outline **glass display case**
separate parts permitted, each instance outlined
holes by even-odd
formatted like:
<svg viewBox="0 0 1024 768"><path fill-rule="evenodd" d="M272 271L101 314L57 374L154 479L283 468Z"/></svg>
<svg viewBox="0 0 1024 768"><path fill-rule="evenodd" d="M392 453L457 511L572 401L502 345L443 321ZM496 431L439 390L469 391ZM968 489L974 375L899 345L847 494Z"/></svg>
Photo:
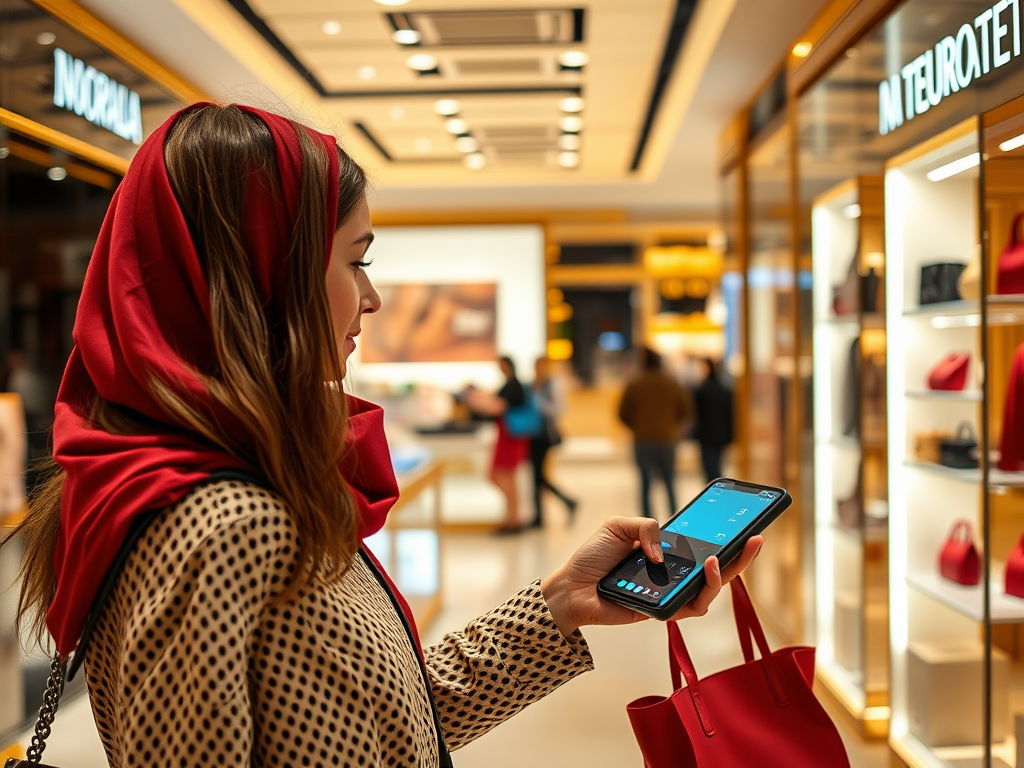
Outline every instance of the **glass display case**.
<svg viewBox="0 0 1024 768"><path fill-rule="evenodd" d="M888 723L888 597L887 584L888 498L887 487L885 389L886 344L882 280L884 274L882 177L862 176L846 181L815 197L811 210L813 266L815 497L817 658L819 679L869 735L885 735Z"/></svg>

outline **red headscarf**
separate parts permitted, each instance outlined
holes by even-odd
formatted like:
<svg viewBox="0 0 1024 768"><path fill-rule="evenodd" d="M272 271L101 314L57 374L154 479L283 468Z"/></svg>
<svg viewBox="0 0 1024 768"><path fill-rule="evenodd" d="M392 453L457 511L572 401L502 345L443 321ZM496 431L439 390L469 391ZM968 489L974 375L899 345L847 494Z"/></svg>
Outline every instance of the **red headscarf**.
<svg viewBox="0 0 1024 768"><path fill-rule="evenodd" d="M212 371L215 359L208 286L189 230L170 183L164 159L164 142L180 111L158 128L141 147L111 202L88 268L74 327L75 347L68 362L57 399L53 432L55 460L66 472L55 561L57 591L46 620L62 657L73 651L102 582L136 518L143 512L172 505L217 470L255 470L196 436L174 427L150 392L148 382L153 375L207 409L227 431L239 429L234 417L216 405L190 370ZM239 107L262 120L273 136L281 188L276 196L256 182L248 186L243 240L263 303L271 312L286 278L286 266L302 171L300 145L295 126L288 119L248 107ZM380 530L398 494L378 407L349 397L351 449L340 469L355 493L360 512L359 539ZM139 436L114 435L91 427L86 414L96 394L105 400L134 410L167 429ZM302 128L326 150L331 164L325 204L328 250L335 234L339 167L335 138Z"/></svg>

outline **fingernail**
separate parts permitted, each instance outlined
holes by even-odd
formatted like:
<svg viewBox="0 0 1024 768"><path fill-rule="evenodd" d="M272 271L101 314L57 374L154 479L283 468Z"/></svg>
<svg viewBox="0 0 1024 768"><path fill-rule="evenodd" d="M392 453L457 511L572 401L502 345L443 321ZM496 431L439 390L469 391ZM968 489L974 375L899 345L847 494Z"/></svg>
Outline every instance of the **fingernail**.
<svg viewBox="0 0 1024 768"><path fill-rule="evenodd" d="M657 549L654 551L652 559L657 563L660 563L664 561L664 558L662 549L659 544Z"/></svg>

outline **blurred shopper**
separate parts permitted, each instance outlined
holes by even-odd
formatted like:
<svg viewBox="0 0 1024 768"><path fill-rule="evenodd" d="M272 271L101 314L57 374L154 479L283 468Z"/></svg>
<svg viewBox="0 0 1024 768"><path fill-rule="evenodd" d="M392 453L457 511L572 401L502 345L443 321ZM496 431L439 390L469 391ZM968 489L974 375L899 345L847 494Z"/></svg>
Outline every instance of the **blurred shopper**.
<svg viewBox="0 0 1024 768"><path fill-rule="evenodd" d="M693 414L692 402L688 391L663 370L661 357L651 349L645 347L641 352L642 371L639 376L628 384L622 396L618 411L619 419L633 432L635 460L639 470L641 485L641 504L644 517L653 517L649 499L652 477L656 471L666 488L670 515L678 511L674 486L676 446Z"/></svg>
<svg viewBox="0 0 1024 768"><path fill-rule="evenodd" d="M565 406L565 395L559 379L551 374L551 361L546 357L540 357L535 362L535 376L533 384L534 399L543 419L543 427L539 433L530 440L530 460L532 465L535 515L531 527L543 527L542 490L547 489L565 504L569 514L571 525L579 502L560 491L547 477L545 471L545 463L548 452L553 447L561 443L561 436L557 426L557 418L563 413Z"/></svg>
<svg viewBox="0 0 1024 768"><path fill-rule="evenodd" d="M733 393L718 378L715 363L709 358L704 358L702 362L704 369L704 379L694 392L694 401L696 413L696 424L693 435L700 446L702 462L706 481L709 482L722 476L722 457L724 449L733 441Z"/></svg>
<svg viewBox="0 0 1024 768"><path fill-rule="evenodd" d="M476 389L467 389L464 394L464 400L473 412L493 417L497 427L497 436L492 457L489 479L499 490L505 498L505 521L498 530L498 534L509 534L520 533L522 526L519 521L518 508L519 499L516 481L516 470L530 455L530 436L514 436L510 431L506 417L510 409L524 406L527 402L526 390L516 376L515 365L510 357L504 356L497 361L506 382L497 393L493 395Z"/></svg>
<svg viewBox="0 0 1024 768"><path fill-rule="evenodd" d="M117 191L92 256L77 312L73 349L58 396L53 436L55 461L15 535L26 542L19 619L52 634L60 658L84 667L93 711L110 766L165 768L182 765L451 766L449 750L463 746L593 665L580 626L636 622L642 615L598 598L595 584L639 542L650 559L661 562L660 532L654 520L610 519L563 567L427 650L421 648L409 608L363 541L381 528L399 493L386 442L381 408L343 393L344 373L365 316L382 305L365 270L371 233L364 172L327 135L254 108L201 103L171 116L139 149ZM762 540L757 536L724 572L708 557L706 589L675 618L703 614L724 583L748 566Z"/></svg>

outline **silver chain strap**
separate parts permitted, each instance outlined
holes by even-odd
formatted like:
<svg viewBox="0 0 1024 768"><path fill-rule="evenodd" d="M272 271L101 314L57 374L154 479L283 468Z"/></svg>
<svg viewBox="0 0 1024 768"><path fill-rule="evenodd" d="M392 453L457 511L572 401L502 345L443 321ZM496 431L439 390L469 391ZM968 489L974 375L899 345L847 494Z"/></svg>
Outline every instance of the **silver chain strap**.
<svg viewBox="0 0 1024 768"><path fill-rule="evenodd" d="M26 759L29 764L38 765L46 746L45 742L51 733L51 727L55 718L60 698L64 689L67 660L62 661L58 652L51 660L50 673L47 682L42 705L39 711L34 734L26 755Z"/></svg>

